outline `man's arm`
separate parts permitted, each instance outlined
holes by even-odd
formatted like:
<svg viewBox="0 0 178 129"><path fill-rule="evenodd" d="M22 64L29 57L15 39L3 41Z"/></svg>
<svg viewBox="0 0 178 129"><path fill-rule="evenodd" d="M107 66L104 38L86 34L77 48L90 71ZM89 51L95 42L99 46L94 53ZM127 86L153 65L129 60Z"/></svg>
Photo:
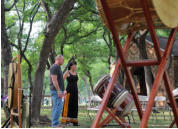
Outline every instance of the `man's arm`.
<svg viewBox="0 0 178 129"><path fill-rule="evenodd" d="M57 91L59 91L60 90L57 78L57 75L51 75L52 80L53 84Z"/></svg>
<svg viewBox="0 0 178 129"><path fill-rule="evenodd" d="M56 89L58 93L58 97L62 97L62 93L60 93L60 90L57 78L57 75L51 75L52 80L53 84Z"/></svg>

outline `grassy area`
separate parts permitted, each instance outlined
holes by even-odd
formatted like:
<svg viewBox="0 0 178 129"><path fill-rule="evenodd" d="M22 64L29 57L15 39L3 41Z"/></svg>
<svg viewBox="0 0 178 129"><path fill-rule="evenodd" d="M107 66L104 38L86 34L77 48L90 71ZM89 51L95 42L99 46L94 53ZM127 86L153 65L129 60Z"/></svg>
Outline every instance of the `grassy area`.
<svg viewBox="0 0 178 129"><path fill-rule="evenodd" d="M169 111L165 112L165 119L163 116L163 112L159 111L160 112L156 114L157 116L157 121L155 114L151 114L149 122L148 127L153 128L167 128L170 124L172 120L171 120L169 116ZM90 111L88 116L88 113L86 109L86 107L80 107L79 110L78 121L79 119L80 126L76 128L90 128L94 119L96 112L94 111ZM133 117L134 115L135 122L133 122L133 120L131 116L130 115L131 127L134 128L138 128L139 126L140 121L138 116L137 112L134 112ZM41 114L43 115L47 115L51 120L51 109L41 109ZM119 128L118 124L114 121L113 120L107 128ZM2 108L1 111L1 126L5 119L4 112ZM32 126L32 128L38 127L43 128L50 128L50 126L44 125L41 125L37 126ZM75 128L72 126L66 126L69 128ZM105 116L107 115L105 112L103 116ZM126 121L128 121L128 118L126 118ZM173 126L176 127L176 125Z"/></svg>
<svg viewBox="0 0 178 129"><path fill-rule="evenodd" d="M6 120L5 117L4 111L1 107L1 126L2 124L2 123Z"/></svg>

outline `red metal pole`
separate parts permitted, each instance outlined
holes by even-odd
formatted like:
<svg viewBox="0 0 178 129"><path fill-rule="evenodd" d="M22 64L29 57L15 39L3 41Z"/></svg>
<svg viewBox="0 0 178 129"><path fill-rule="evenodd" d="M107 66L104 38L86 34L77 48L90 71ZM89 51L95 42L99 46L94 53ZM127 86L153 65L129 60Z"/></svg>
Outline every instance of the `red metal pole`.
<svg viewBox="0 0 178 129"><path fill-rule="evenodd" d="M120 42L117 30L116 29L115 25L111 17L111 14L108 6L105 0L101 0L101 5L102 3L103 10L107 19L109 27L110 27L111 32L113 36L113 38L117 51L118 54L122 63L122 65L126 74L127 78L128 77L127 79L130 86L131 90L134 100L136 107L137 108L140 119L142 118L142 114L143 114L140 102L139 101L136 90L135 88L133 79L130 71L128 70L126 62L126 59L123 52Z"/></svg>
<svg viewBox="0 0 178 129"><path fill-rule="evenodd" d="M169 81L168 74L166 77L167 72L164 72L165 71L167 56L168 55L171 53L167 50L164 55L162 61L161 58L160 49L158 40L155 33L154 28L153 22L151 17L147 3L146 2L148 1L144 1L140 0L143 5L143 7L147 23L150 30L150 31L156 52L158 60L161 63L159 67L156 79L153 86L155 87L151 90L154 92L150 93L154 95L152 96L151 94L151 96L148 103L152 104L154 100L156 94L158 89L158 85L159 85L163 75L164 73L164 81L167 82L167 88L168 87L170 87L170 84L168 82ZM105 14L109 24L110 29L113 35L113 38L115 42L116 47L118 51L117 51L123 66L126 74L128 78L128 81L131 87L131 89L134 99L139 115L140 119L142 117L142 113L141 106L138 100L138 96L137 96L135 88L133 86L133 79L131 78L131 74L129 70L127 69L126 65L126 61L123 54L121 44L120 46L120 42L117 36L118 36L118 32L117 32L111 17L106 1L102 0L101 1L101 3L103 7ZM107 100L105 104L103 103L102 107L99 111L95 119L97 120L95 121L94 122L93 127L95 127L97 126L97 122L100 121L101 117L101 116L108 101L110 94L111 91L113 87L113 85L117 76L116 73L118 73L117 67L118 68L120 67L119 63L117 63L116 68L113 75L112 82L108 85L110 85L108 89L107 88L108 93L106 92L104 97L106 101ZM150 106L149 108L147 105L148 111L146 108L146 111L144 115L146 122L146 124L143 124L143 127L146 126L151 109L153 105ZM174 109L175 107L175 100L171 100L173 99L170 100L173 106ZM163 72L160 70L161 68L162 65L163 67ZM168 94L172 94L170 90L169 89ZM174 115L178 117L177 113L176 115L176 109ZM167 45L168 47L168 49L170 49L169 45ZM144 120L140 121L144 123ZM170 43L171 45L171 41L167 43ZM108 97L107 99L107 95L109 95ZM174 37L170 38L173 39L173 38ZM172 97L170 96L169 96L170 98Z"/></svg>
<svg viewBox="0 0 178 129"><path fill-rule="evenodd" d="M131 128L130 124L127 123L123 117L117 116L123 123L121 124L125 123L125 127L126 126L128 127L126 128ZM126 125L126 124L127 124L128 125Z"/></svg>
<svg viewBox="0 0 178 129"><path fill-rule="evenodd" d="M175 123L175 120L173 120L169 127L170 128L172 128Z"/></svg>
<svg viewBox="0 0 178 129"><path fill-rule="evenodd" d="M127 61L127 66L135 66L133 67L140 66L146 66L159 65L159 62L156 60L150 59L147 59L139 61L132 60L134 61L129 60L131 61Z"/></svg>
<svg viewBox="0 0 178 129"><path fill-rule="evenodd" d="M121 68L121 63L120 58L117 62L114 72L112 76L112 79L110 83L109 83L104 96L103 99L102 103L101 101L101 106L99 111L98 111L94 121L93 122L92 126L91 127L93 128L98 127L98 123L100 122L102 114L103 114L104 110L105 109L109 99L110 95L111 92L114 86L114 84L117 78L117 76ZM129 45L133 36L133 34L129 34L125 44L124 47L124 55L126 55Z"/></svg>
<svg viewBox="0 0 178 129"><path fill-rule="evenodd" d="M150 14L148 4L146 0L140 0L141 5L142 4L145 16L150 32L154 45L154 46L159 63L161 60L161 55L159 43L158 39L157 39L155 30L154 26L153 21ZM168 96L172 105L173 110L176 121L177 126L178 128L178 113L176 109L175 101L172 94L171 87L168 75L167 71L166 73L165 71L163 76L165 84L167 90ZM149 113L145 114L144 113L144 117L145 117L140 124L141 126L141 123L143 127L146 127L146 123L144 126L144 121L148 121ZM172 42L170 41L174 39L173 33L175 34L177 30L177 27L176 29L172 31L172 33L169 37L169 38L168 42ZM153 101L154 97L152 97L151 101ZM166 51L165 52L166 54ZM146 118L148 119L145 119Z"/></svg>
<svg viewBox="0 0 178 129"><path fill-rule="evenodd" d="M99 124L101 125L108 124L113 118L111 114L109 109L107 110L109 114L108 115L102 122L102 123ZM120 116L116 116L114 117L118 117L121 121L122 125L120 125L124 127L125 126L126 126L126 125L127 124L128 129L129 128L130 128L132 127L128 124L126 123L128 122L124 121L126 120L124 119ZM117 110L116 108L112 110L112 114L115 115L115 114ZM125 125L124 125L123 123L125 123ZM116 122L117 122L117 121L116 120ZM119 122L119 124L120 124L120 123ZM100 127L100 126L99 125L99 127Z"/></svg>
<svg viewBox="0 0 178 129"><path fill-rule="evenodd" d="M150 113L151 113L153 104L154 104L154 98L155 98L160 84L164 73L166 69L166 67L167 61L171 51L174 41L174 40L168 40L168 43L167 43L165 51L161 61L161 63L158 68L158 71L156 75L155 80L153 84L153 85L149 99L147 104L146 109L140 124L140 127L145 128L147 125ZM173 37L177 36L176 35L175 31L173 31L170 36L171 38L172 39L173 39Z"/></svg>
<svg viewBox="0 0 178 129"><path fill-rule="evenodd" d="M164 80L165 85L169 100L170 100L170 104L174 115L175 121L175 122L178 128L178 111L176 103L172 93L172 89L174 88L171 87L171 83L169 79L167 71L166 71L164 75L165 81Z"/></svg>
<svg viewBox="0 0 178 129"><path fill-rule="evenodd" d="M104 125L108 124L113 118L109 113L108 115L98 126L99 128L103 126Z"/></svg>
<svg viewBox="0 0 178 129"><path fill-rule="evenodd" d="M124 57L124 55L122 51L122 46L121 48L120 42L118 38L118 33L115 28L114 25L114 24L110 16L112 16L109 13L109 9L106 3L106 1L102 0L101 1L101 3L103 7L106 17L107 17L110 28L113 35L113 38L115 42L115 45L117 49L118 54L120 57L120 59L123 65L125 71L128 78L128 81L131 86L131 89L132 93L135 103L136 106L139 114L140 120L142 116L142 110L141 105L138 98L134 85L133 79L131 78L131 74L129 70L127 69L126 65L126 61ZM108 87L108 88L104 96L103 100L101 104L101 107L97 114L97 116L96 116L93 124L92 127L97 127L98 124L101 118L102 113L104 112L104 108L105 108L109 98L111 90L113 89L113 85L116 80L117 75L115 75L119 72L118 71L117 69L119 65L117 63L116 67L117 66L114 72L112 80Z"/></svg>
<svg viewBox="0 0 178 129"><path fill-rule="evenodd" d="M100 127L101 127L106 124L110 122L113 118L111 114L109 113L107 117L97 126ZM117 109L115 108L112 112L114 115L116 113Z"/></svg>
<svg viewBox="0 0 178 129"><path fill-rule="evenodd" d="M112 112L107 107L106 110L109 114L112 115L116 122L118 122L121 125L121 127L128 127L128 128L131 128L131 126L122 117L119 116L116 117L116 116L115 114L114 111L117 111L116 107ZM119 117L117 118L117 117ZM118 119L118 118L120 118ZM120 120L119 119L120 119Z"/></svg>
<svg viewBox="0 0 178 129"><path fill-rule="evenodd" d="M167 70L165 70L164 75L163 75L165 87L168 95L168 97L170 101L171 108L172 108L175 120L175 122L178 128L178 111L175 99L174 98L172 93L173 89L173 88L171 84ZM173 43L176 35L176 33L178 29L178 27L175 29L173 29L169 37L168 42L171 42L172 41Z"/></svg>
<svg viewBox="0 0 178 129"><path fill-rule="evenodd" d="M117 122L119 123L119 126L120 124L123 129L125 127L120 121L117 117L116 119L115 113L114 115L113 112L111 112L108 108L104 109L111 115L112 115L113 119Z"/></svg>
<svg viewBox="0 0 178 129"><path fill-rule="evenodd" d="M133 37L133 33L130 33L128 36L127 40L126 41L123 50L124 48L124 55L128 54L127 53L128 47L129 49L129 45L131 41L131 40ZM120 58L117 62L117 64L115 68L114 73L112 77L113 79L115 74L116 76L119 72L121 68L121 63ZM113 83L111 82L112 83L108 84L108 87L104 96L110 96L110 94L111 92L108 91L110 91L112 91L113 87ZM97 126L100 127L105 124L111 121L112 119L111 117L109 120L109 115ZM106 105L108 101L107 99L107 102L104 98L103 100L105 100ZM103 108L105 108L101 106L100 110ZM109 95L108 93L108 92L109 92ZM97 114L99 114L98 112Z"/></svg>
<svg viewBox="0 0 178 129"><path fill-rule="evenodd" d="M140 0L140 2L142 5L142 6L144 13L146 19L147 25L149 28L153 43L155 44L153 44L155 49L155 51L159 62L160 64L161 58L160 54L161 56L161 54L159 41L157 37L156 38L156 34L152 18L150 13L148 4L147 0Z"/></svg>
<svg viewBox="0 0 178 129"><path fill-rule="evenodd" d="M108 125L110 121L114 120L113 119L113 117L111 115L110 118L102 125Z"/></svg>

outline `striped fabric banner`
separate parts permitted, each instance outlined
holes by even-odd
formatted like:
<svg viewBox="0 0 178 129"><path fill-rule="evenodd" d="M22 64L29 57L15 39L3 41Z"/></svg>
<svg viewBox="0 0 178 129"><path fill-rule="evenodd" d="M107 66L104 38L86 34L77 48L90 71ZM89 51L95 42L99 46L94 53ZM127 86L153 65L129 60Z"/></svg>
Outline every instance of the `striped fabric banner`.
<svg viewBox="0 0 178 129"><path fill-rule="evenodd" d="M68 108L69 99L70 93L66 93L68 94L66 95L64 101L64 105L62 117L61 121L62 123L66 123L68 120L67 121Z"/></svg>

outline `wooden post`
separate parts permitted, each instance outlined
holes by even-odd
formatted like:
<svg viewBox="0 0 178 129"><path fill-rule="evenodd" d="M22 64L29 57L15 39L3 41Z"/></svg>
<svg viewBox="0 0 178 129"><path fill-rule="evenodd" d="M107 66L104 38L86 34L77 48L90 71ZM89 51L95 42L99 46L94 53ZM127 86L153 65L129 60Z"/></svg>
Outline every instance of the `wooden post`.
<svg viewBox="0 0 178 129"><path fill-rule="evenodd" d="M18 82L17 80L18 88L18 107L19 121L19 128L23 127L22 126L22 122L21 117L22 119L21 110L21 103L22 95L22 91L21 87L22 89L21 82L22 84L21 79L21 73L20 60L20 55L18 55L17 60L18 60L17 69L17 74Z"/></svg>
<svg viewBox="0 0 178 129"><path fill-rule="evenodd" d="M13 103L14 101L14 103L11 109L9 110L11 110L10 114L11 112L10 117L10 125L12 129L13 125L13 116L18 116L19 122L19 128L23 127L22 126L22 113L21 108L22 92L22 87L21 76L21 72L20 59L20 55L18 55L12 59L12 62L16 62L14 61L17 60L17 66L16 64L17 70L15 74L15 78L14 89L16 89L11 92L16 92L14 91L18 92L14 94ZM18 110L18 113L14 113L13 110L16 109Z"/></svg>
<svg viewBox="0 0 178 129"><path fill-rule="evenodd" d="M13 117L11 113L12 113L13 109L11 109L10 114L10 128L14 127L13 126Z"/></svg>

